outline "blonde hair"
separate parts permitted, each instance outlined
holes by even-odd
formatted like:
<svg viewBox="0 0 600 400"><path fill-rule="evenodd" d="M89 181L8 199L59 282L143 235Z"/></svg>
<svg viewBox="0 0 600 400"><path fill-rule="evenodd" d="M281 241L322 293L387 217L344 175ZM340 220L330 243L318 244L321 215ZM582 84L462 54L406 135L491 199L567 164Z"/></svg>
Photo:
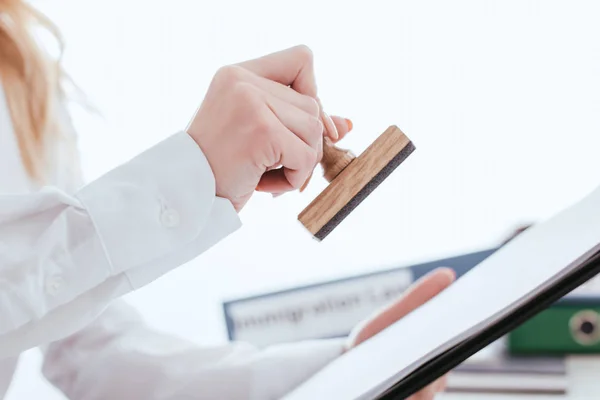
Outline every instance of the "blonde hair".
<svg viewBox="0 0 600 400"><path fill-rule="evenodd" d="M60 128L55 107L63 94L60 83L63 73L60 64L60 54L62 54L62 39L57 29L44 15L22 0L0 0L0 75L24 167L31 178L39 182L43 181L47 162L45 151L47 140L59 132ZM40 45L34 36L34 30L40 28L49 33L57 40L60 48L59 58L53 59Z"/></svg>

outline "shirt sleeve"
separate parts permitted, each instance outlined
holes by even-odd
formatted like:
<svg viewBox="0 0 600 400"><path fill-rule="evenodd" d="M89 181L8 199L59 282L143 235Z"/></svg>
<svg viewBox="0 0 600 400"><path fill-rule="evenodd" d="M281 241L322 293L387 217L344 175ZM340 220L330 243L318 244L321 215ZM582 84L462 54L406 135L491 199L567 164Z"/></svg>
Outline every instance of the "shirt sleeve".
<svg viewBox="0 0 600 400"><path fill-rule="evenodd" d="M81 188L72 195L50 186L32 194L0 194L0 358L15 355L29 348L57 340L79 330L95 319L111 301L151 282L178 266L191 260L237 229L241 223L230 201L216 197L214 177L204 154L187 133L181 132L169 137L131 160Z"/></svg>
<svg viewBox="0 0 600 400"><path fill-rule="evenodd" d="M261 349L242 343L231 343L220 346L202 347L182 339L149 329L130 305L120 301L115 303L90 325L69 337L46 347L43 372L47 379L63 392L68 398L91 400L125 398L133 400L193 399L198 400L264 400L279 399L311 376L342 353L345 341L341 339L332 339L284 344Z"/></svg>

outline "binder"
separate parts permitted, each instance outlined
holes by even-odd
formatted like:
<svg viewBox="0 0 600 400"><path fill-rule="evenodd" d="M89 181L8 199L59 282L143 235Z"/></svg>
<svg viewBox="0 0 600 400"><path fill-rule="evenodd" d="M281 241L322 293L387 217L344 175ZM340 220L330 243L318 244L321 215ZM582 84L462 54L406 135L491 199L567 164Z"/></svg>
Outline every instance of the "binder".
<svg viewBox="0 0 600 400"><path fill-rule="evenodd" d="M410 396L450 371L474 354L527 321L549 307L555 302L589 280L600 273L600 253L596 253L576 271L569 274L560 281L543 292L536 301L531 301L516 309L510 314L493 324L488 328L419 368L411 376L404 380L396 383L386 392L376 398L378 400L403 400Z"/></svg>
<svg viewBox="0 0 600 400"><path fill-rule="evenodd" d="M287 395L284 400L300 400L316 398L334 398L342 400L380 400L405 399L448 372L482 349L521 325L600 273L600 187L582 200L545 221L533 226L466 273L462 278L431 300L370 339L336 359Z"/></svg>
<svg viewBox="0 0 600 400"><path fill-rule="evenodd" d="M352 328L369 316L377 309L396 298L414 282L440 266L454 269L458 279L472 268L495 252L497 247L482 250L407 266L401 266L318 283L290 288L283 290L225 301L222 306L229 340L246 342L261 347L286 342L348 336ZM342 301L349 298L356 298L360 307L333 310L312 318L309 323L306 316L313 308L322 307L327 302ZM367 292L381 294L377 300L369 303ZM259 326L259 321L268 319L268 323ZM304 318L297 322L302 311Z"/></svg>
<svg viewBox="0 0 600 400"><path fill-rule="evenodd" d="M396 298L415 281L439 267L446 267L454 269L458 280L470 270L498 250L501 246L410 265L400 266L352 276L245 297L232 299L222 302L223 314L229 340L247 342L259 347L294 341L330 338L347 336L355 326L389 301ZM331 311L328 315L306 322L302 321L301 327L293 326L294 329L280 329L286 322L279 321L279 327L273 316L268 326L255 327L255 331L250 333L240 328L244 321L256 321L269 316L282 315L288 310L298 310L328 299L341 299L353 292L353 286L380 292L390 287L395 287L389 299L383 299L378 303L364 307L365 297L360 298L362 308L358 310ZM573 307L594 308L600 316L600 282L594 287L571 293L560 299L542 314ZM515 337L509 336L510 349L516 353L524 353L524 346L532 347L523 341L527 336L534 334L531 330L541 332L546 329L545 324L541 324L534 318L522 328L528 331L517 330ZM600 341L592 347L579 347L582 351L589 352L593 351L600 352ZM344 320L332 319L332 314L346 313ZM587 300L584 305L580 303L583 295ZM577 344L570 347L577 351Z"/></svg>
<svg viewBox="0 0 600 400"><path fill-rule="evenodd" d="M522 356L540 355L544 356L555 355L561 356L567 354L600 354L600 296L596 294L572 294L566 296L544 311L529 320L511 332L507 337L507 347L511 354Z"/></svg>

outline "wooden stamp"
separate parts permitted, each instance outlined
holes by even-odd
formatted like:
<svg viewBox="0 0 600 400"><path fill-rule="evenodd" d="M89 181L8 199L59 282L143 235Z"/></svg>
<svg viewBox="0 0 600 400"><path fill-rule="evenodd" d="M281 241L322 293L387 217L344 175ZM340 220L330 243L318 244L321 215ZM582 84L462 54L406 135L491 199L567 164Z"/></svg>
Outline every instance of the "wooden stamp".
<svg viewBox="0 0 600 400"><path fill-rule="evenodd" d="M323 156L321 162L325 178L329 183L325 190L316 198L299 214L298 219L317 240L321 241L330 233L384 180L415 150L415 146L397 126L391 126L382 134L361 154L357 157L349 151L336 147L328 138L324 138L323 147Z"/></svg>

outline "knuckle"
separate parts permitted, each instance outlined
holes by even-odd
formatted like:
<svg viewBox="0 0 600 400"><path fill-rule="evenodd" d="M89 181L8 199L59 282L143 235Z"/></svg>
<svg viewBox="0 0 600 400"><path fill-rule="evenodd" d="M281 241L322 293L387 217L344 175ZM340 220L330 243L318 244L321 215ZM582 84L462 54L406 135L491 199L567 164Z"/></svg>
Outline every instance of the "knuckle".
<svg viewBox="0 0 600 400"><path fill-rule="evenodd" d="M255 133L260 135L263 139L269 142L273 141L272 140L273 132L272 125L273 127L272 120L267 112L256 113L254 120L253 126Z"/></svg>
<svg viewBox="0 0 600 400"><path fill-rule="evenodd" d="M317 164L318 158L318 153L317 149L309 148L306 153L306 165L307 169L311 169Z"/></svg>
<svg viewBox="0 0 600 400"><path fill-rule="evenodd" d="M269 112L265 109L259 89L249 83L240 80L233 85L232 90L234 102L237 104L236 109L239 118L242 118L253 135L259 135L263 137L271 135L273 124L272 119Z"/></svg>
<svg viewBox="0 0 600 400"><path fill-rule="evenodd" d="M228 65L220 68L215 75L215 79L221 83L226 85L229 84L234 84L242 80L244 75L244 71L242 67L234 65Z"/></svg>
<svg viewBox="0 0 600 400"><path fill-rule="evenodd" d="M312 97L308 96L304 96L304 106L303 106L306 112L310 114L312 116L319 116L320 114L320 107L317 101L317 100Z"/></svg>
<svg viewBox="0 0 600 400"><path fill-rule="evenodd" d="M235 98L239 100L240 104L247 105L251 105L255 102L258 97L257 91L251 84L241 81L237 81L232 84L232 86Z"/></svg>
<svg viewBox="0 0 600 400"><path fill-rule="evenodd" d="M308 131L309 139L311 143L316 143L320 140L323 133L324 128L323 124L319 118L310 116L308 120Z"/></svg>
<svg viewBox="0 0 600 400"><path fill-rule="evenodd" d="M302 44L295 47L294 50L302 60L312 63L314 59L314 55L312 50L306 45Z"/></svg>

